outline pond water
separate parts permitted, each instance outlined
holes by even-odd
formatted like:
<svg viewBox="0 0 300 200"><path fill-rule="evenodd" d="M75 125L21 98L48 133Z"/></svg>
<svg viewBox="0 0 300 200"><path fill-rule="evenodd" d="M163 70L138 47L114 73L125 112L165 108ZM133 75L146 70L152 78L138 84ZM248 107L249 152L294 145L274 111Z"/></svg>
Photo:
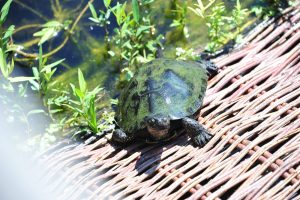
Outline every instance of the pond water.
<svg viewBox="0 0 300 200"><path fill-rule="evenodd" d="M92 87L100 83L109 88L113 85L111 82L112 77L108 77L107 74L114 73L114 68L103 64L103 46L105 30L88 19L91 15L91 11L87 10L77 26L71 39L56 53L49 59L54 61L65 57L64 67L59 68L59 74L69 68L75 68L79 67L84 70ZM48 21L53 20L64 22L68 20L74 21L89 0L42 0L38 1L32 0L15 0L12 4L6 24L14 24L19 31L13 37L15 43L25 46L26 52L38 52L37 38L32 35L40 29L39 25L44 24ZM157 0L151 3L151 9L153 13L154 23L159 33L163 34L166 40L164 45L167 53L170 57L175 56L174 47L192 48L203 50L205 45L208 41L206 26L200 18L188 10L186 26L189 32L190 37L179 40L174 36L174 28L169 27L173 20L170 16L170 9L175 2L180 3L184 1L169 1ZM53 39L43 45L44 53L49 52L57 47L63 42L65 35L63 31L59 31ZM249 0L245 1L241 1L243 7L250 8L255 5L261 4L261 1L256 0ZM75 74L75 70L70 70L59 77L61 80L73 78ZM225 0L224 3L228 10L232 9L235 6L236 0ZM97 10L104 9L103 1L97 0L92 3ZM116 22L112 20L109 29L110 33L116 26ZM32 70L23 69L21 73L30 74ZM192 6L197 1L188 1L188 6ZM116 5L116 0L111 2ZM208 2L204 0L204 5ZM1 1L1 5L5 1ZM29 63L21 63L24 65Z"/></svg>

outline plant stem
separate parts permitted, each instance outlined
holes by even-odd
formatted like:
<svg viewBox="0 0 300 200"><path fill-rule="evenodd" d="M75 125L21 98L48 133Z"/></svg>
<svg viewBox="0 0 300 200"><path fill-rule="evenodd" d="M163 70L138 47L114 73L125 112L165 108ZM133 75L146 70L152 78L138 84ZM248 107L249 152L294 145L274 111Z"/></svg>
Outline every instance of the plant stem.
<svg viewBox="0 0 300 200"><path fill-rule="evenodd" d="M28 6L22 2L18 0L15 0L13 1L25 8L33 13L45 21L49 21L49 19L43 15L32 8Z"/></svg>
<svg viewBox="0 0 300 200"><path fill-rule="evenodd" d="M43 55L42 58L51 56L57 52L61 49L63 48L70 38L71 35L75 29L78 23L89 7L89 3L93 3L94 0L90 0L79 14L77 18L75 20L72 26L68 32L70 34L67 34L65 38L61 44L51 51ZM23 51L19 50L16 50L16 54L17 53L27 58L17 59L14 60L18 61L26 61L32 59L34 59L38 57L38 54L34 53L27 53Z"/></svg>
<svg viewBox="0 0 300 200"><path fill-rule="evenodd" d="M14 34L21 31L32 28L40 27L43 25L41 24L26 24L28 25L24 25L18 28L17 27L14 31Z"/></svg>

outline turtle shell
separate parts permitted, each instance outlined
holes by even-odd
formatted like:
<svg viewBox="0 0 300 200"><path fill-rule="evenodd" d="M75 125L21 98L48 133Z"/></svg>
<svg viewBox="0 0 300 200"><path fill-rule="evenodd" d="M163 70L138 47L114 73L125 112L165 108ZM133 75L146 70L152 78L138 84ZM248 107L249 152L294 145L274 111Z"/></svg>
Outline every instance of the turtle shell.
<svg viewBox="0 0 300 200"><path fill-rule="evenodd" d="M181 61L162 58L159 58L145 64L139 68L139 69L121 93L116 117L118 125L127 133L133 133L145 128L144 118L148 116L161 116L168 117L172 120L180 119L184 117L193 115L200 109L207 85L207 81L208 77L205 68L201 67L201 63L190 61Z"/></svg>

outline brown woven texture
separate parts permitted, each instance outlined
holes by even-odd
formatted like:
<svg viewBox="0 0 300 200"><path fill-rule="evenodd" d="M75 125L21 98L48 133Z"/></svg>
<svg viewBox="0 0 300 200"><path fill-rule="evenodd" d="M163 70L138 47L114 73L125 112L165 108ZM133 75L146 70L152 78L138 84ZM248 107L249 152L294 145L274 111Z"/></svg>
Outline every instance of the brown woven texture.
<svg viewBox="0 0 300 200"><path fill-rule="evenodd" d="M266 21L248 34L244 47L229 54L213 60L220 69L220 73L210 80L199 122L203 124L214 136L204 148L193 147L187 136L183 134L174 140L160 144L145 144L140 141L126 147L115 146L108 143L106 138L95 140L91 138L81 143L73 143L61 142L42 155L42 165L45 170L45 178L49 183L50 190L60 195L60 199L79 199L83 197L87 199L199 199L300 199L300 65L300 7L294 7L286 10L282 17Z"/></svg>

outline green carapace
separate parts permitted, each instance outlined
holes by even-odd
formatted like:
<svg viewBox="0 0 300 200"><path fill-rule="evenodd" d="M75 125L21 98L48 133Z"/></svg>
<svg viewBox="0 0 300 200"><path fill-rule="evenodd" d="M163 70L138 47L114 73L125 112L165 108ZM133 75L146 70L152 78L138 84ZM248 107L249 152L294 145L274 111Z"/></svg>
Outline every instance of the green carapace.
<svg viewBox="0 0 300 200"><path fill-rule="evenodd" d="M211 62L205 61L183 61L160 58L147 63L140 67L134 76L120 94L118 108L116 116L117 129L113 132L112 140L121 143L127 143L137 139L141 139L147 142L155 142L167 140L174 137L182 128L189 135L193 143L198 146L202 146L208 142L211 136L205 128L195 120L200 110L207 86L208 74L216 73L217 69Z"/></svg>

